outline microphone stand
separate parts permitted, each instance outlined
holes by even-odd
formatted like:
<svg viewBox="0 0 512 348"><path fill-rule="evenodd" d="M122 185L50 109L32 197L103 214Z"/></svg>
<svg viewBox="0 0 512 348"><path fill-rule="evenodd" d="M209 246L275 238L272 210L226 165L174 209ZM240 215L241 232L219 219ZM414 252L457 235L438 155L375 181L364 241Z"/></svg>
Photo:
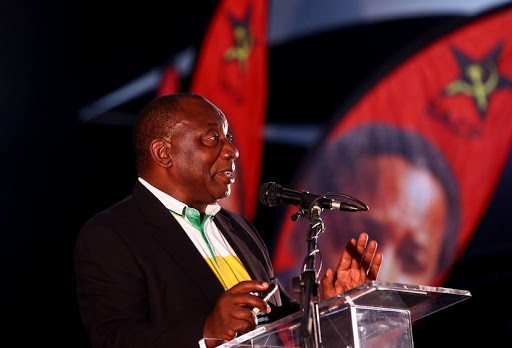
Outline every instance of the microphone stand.
<svg viewBox="0 0 512 348"><path fill-rule="evenodd" d="M302 315L301 326L301 334L304 339L306 348L317 348L321 347L322 342L321 338L319 313L317 301L313 301L313 297L318 295L318 279L315 267L316 255L319 251L317 241L319 234L325 231L324 224L320 217L322 210L319 205L315 203L311 206L307 216L303 209L293 217L298 218L298 215L307 217L310 221L307 240L308 244L308 250L307 255L304 261L302 272L300 276L293 279L294 292L300 292L300 307Z"/></svg>

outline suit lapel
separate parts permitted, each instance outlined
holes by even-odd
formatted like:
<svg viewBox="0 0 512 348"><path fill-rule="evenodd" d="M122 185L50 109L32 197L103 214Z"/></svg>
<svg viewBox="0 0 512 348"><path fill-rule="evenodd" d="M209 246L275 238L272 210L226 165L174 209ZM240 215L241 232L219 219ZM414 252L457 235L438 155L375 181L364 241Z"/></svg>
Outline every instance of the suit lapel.
<svg viewBox="0 0 512 348"><path fill-rule="evenodd" d="M233 228L232 224L229 218L219 213L215 217L215 222L217 226L222 232L237 255L253 280L270 281L267 273L261 262L255 254L261 250L252 242L245 230Z"/></svg>
<svg viewBox="0 0 512 348"><path fill-rule="evenodd" d="M144 215L153 235L156 240L174 261L183 271L183 273L189 275L190 282L203 292L205 297L209 299L214 304L223 291L224 291L220 283L183 229L160 201L138 181L132 193Z"/></svg>

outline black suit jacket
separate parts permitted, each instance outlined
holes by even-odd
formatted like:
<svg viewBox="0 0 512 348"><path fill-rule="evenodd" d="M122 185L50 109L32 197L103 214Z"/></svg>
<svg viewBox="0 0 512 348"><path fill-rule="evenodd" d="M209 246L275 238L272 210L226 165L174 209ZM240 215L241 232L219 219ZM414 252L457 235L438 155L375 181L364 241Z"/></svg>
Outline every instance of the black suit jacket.
<svg viewBox="0 0 512 348"><path fill-rule="evenodd" d="M198 341L202 336L205 319L212 311L218 298L224 291L216 277L179 224L158 199L137 181L131 196L97 215L87 222L79 233L75 254L75 268L79 308L83 323L93 347L136 347L140 348L175 347L198 347ZM215 223L225 236L245 266L252 279L279 283L275 278L267 248L253 225L240 216L222 209L214 218ZM285 292L277 292L270 301L273 311L281 316L298 309Z"/></svg>

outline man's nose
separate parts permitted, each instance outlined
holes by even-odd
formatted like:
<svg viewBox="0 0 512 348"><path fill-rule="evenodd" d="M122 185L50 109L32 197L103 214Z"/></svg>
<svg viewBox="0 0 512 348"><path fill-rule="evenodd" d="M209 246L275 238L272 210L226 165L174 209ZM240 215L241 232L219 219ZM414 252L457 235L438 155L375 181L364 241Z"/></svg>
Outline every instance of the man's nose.
<svg viewBox="0 0 512 348"><path fill-rule="evenodd" d="M229 141L227 141L224 146L222 151L221 156L226 159L236 160L239 156L239 152L237 148L234 144Z"/></svg>

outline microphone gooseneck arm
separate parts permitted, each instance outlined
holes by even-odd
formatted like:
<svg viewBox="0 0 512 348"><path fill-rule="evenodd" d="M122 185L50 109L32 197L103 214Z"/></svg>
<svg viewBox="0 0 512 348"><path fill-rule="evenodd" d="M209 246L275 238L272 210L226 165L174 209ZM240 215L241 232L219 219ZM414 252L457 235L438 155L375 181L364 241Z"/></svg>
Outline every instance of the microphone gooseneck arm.
<svg viewBox="0 0 512 348"><path fill-rule="evenodd" d="M317 348L321 347L321 337L320 322L318 306L318 302L312 299L318 295L318 276L315 265L316 261L316 257L319 252L317 240L320 233L324 232L325 228L324 224L320 217L322 210L318 205L313 204L308 215L310 220L307 242L308 246L308 251L303 263L302 272L299 278L294 280L295 286L301 288L294 291L300 291L300 306L302 315L301 320L301 335L307 348L312 347Z"/></svg>

